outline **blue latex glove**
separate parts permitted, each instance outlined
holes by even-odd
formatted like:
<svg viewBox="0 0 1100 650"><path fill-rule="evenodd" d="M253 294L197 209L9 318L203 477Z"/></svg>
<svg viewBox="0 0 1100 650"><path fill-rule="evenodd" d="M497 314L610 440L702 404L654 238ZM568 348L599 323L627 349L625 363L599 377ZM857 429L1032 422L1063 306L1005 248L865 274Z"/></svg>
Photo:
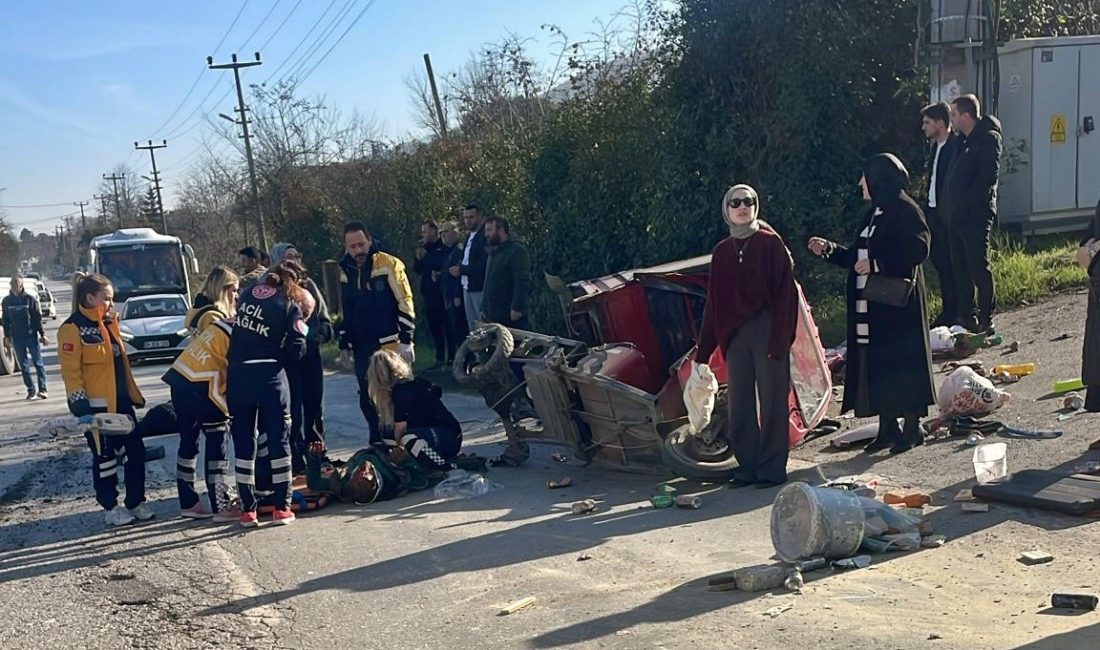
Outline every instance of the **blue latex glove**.
<svg viewBox="0 0 1100 650"><path fill-rule="evenodd" d="M94 416L90 415L85 415L78 418L78 422L82 425L86 425L89 426L94 425L95 421Z"/></svg>

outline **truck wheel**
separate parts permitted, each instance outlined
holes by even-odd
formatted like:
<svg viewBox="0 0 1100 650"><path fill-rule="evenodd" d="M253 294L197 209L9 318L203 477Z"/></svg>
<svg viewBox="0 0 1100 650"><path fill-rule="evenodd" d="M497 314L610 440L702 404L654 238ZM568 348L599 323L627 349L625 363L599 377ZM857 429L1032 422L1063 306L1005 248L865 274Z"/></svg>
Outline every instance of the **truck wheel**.
<svg viewBox="0 0 1100 650"><path fill-rule="evenodd" d="M689 431L689 425L684 425L669 433L662 443L661 454L665 465L674 473L685 478L706 482L721 482L729 479L738 465L726 438L724 432L728 418L728 393L726 388L722 387L716 397L713 415L706 431L715 433L712 443L707 443Z"/></svg>
<svg viewBox="0 0 1100 650"><path fill-rule="evenodd" d="M471 333L457 351L453 367L453 375L458 384L479 388L511 373L508 363L515 346L514 338L510 330L500 324L491 324L480 328Z"/></svg>

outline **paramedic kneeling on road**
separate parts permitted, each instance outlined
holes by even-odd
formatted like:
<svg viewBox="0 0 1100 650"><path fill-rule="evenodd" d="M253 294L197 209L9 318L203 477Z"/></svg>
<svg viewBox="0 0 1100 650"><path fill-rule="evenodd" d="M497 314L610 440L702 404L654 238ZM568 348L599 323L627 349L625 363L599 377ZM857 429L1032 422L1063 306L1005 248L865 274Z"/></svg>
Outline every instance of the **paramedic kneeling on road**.
<svg viewBox="0 0 1100 650"><path fill-rule="evenodd" d="M706 364L717 347L725 354L728 377L728 419L726 435L739 464L730 483L733 488L753 484L760 489L786 483L789 442L788 400L791 386L789 360L797 323L798 297L790 254L779 235L759 219L760 204L757 192L747 185L736 185L728 190L722 202L722 212L730 234L713 249L706 303L696 362Z"/></svg>
<svg viewBox="0 0 1100 650"><path fill-rule="evenodd" d="M74 278L74 312L58 330L58 355L70 411L85 425L92 426L94 413L119 413L136 420L134 408L144 407L144 399L133 378L119 329L118 316L113 310L114 289L109 279L99 274L84 275L78 273ZM85 434L93 454L92 478L98 504L107 511L106 523L116 526L153 518L154 514L145 503L145 446L139 434L101 436L89 431ZM125 507L119 507L117 483L120 466L124 471L126 492Z"/></svg>
<svg viewBox="0 0 1100 650"><path fill-rule="evenodd" d="M237 521L241 513L232 506L227 482L228 466L227 456L228 410L226 399L227 356L239 284L239 277L225 266L216 266L208 275L202 295L206 298L204 305L190 310L184 321L194 332L192 340L161 379L170 386L172 402L177 418L180 441L177 459L177 489L182 517L193 519L213 518L220 522ZM198 484L196 476L200 433L205 441L205 477L209 506L201 502L196 488Z"/></svg>
<svg viewBox="0 0 1100 650"><path fill-rule="evenodd" d="M367 373L370 397L378 411L384 444L402 449L417 460L424 468L445 470L450 469L461 448L462 440L461 426L454 416L441 401L442 390L426 380L413 377L411 366L396 352L381 350L372 355L370 367Z"/></svg>
<svg viewBox="0 0 1100 650"><path fill-rule="evenodd" d="M295 520L291 507L291 473L289 448L289 391L284 367L286 362L300 359L305 352L307 327L305 322L312 310L312 299L300 283L305 276L301 266L291 261L284 261L270 269L258 283L240 297L228 351L228 378L227 403L232 421L231 428L235 451L235 474L241 501L241 526L257 527L256 468L257 455L266 455L271 466L275 500L274 523L289 524Z"/></svg>

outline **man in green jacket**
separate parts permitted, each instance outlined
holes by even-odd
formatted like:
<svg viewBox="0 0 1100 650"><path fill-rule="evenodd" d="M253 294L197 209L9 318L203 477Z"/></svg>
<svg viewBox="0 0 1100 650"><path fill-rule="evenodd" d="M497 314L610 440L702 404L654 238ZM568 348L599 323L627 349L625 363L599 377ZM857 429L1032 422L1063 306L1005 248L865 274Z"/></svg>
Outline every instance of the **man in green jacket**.
<svg viewBox="0 0 1100 650"><path fill-rule="evenodd" d="M527 309L529 293L531 289L530 257L528 249L521 243L511 237L509 224L506 218L495 216L485 220L485 234L489 247L481 314L483 320L518 329L529 329Z"/></svg>

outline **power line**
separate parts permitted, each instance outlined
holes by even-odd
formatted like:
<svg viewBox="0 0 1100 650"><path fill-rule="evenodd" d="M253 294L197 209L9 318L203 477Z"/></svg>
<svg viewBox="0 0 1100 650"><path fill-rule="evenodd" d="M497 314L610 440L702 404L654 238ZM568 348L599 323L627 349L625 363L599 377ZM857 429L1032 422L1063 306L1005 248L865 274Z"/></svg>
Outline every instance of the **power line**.
<svg viewBox="0 0 1100 650"><path fill-rule="evenodd" d="M51 207L71 206L75 203L72 200L67 202L47 204L25 205L0 205L0 209L27 209Z"/></svg>
<svg viewBox="0 0 1100 650"><path fill-rule="evenodd" d="M350 12L357 0L348 0L337 14L331 19L322 32L309 47L306 52L292 68L289 72L284 75L281 79L293 78L306 66L308 61L325 43L331 35L335 32L339 25Z"/></svg>
<svg viewBox="0 0 1100 650"><path fill-rule="evenodd" d="M283 61L272 73L263 83L266 84L277 76L279 72L286 66L298 51L302 47L312 34L314 30L318 27L328 13L336 3L336 0L330 0L329 4L321 15L305 35Z"/></svg>
<svg viewBox="0 0 1100 650"><path fill-rule="evenodd" d="M263 44L258 49L261 51L265 50L266 48L287 23L290 18L296 11L301 4L302 0L297 0L297 1L288 14L284 17L282 21Z"/></svg>
<svg viewBox="0 0 1100 650"><path fill-rule="evenodd" d="M350 32L371 7L375 4L376 0L369 0L368 2L352 22L338 38L321 57L309 70L305 75L297 79L297 82L301 83L308 79L313 73Z"/></svg>
<svg viewBox="0 0 1100 650"><path fill-rule="evenodd" d="M206 69L204 66L199 72L183 99L179 102L165 121L153 130L153 133L158 132L170 123L191 96L202 78ZM233 20L215 47L213 51L216 54L218 50L223 44L237 23L248 4L249 0L244 0L241 6Z"/></svg>
<svg viewBox="0 0 1100 650"><path fill-rule="evenodd" d="M251 41L265 24L273 12L278 7L282 0L275 0L271 7L256 27L250 34L246 40L238 49L238 51L244 50Z"/></svg>

